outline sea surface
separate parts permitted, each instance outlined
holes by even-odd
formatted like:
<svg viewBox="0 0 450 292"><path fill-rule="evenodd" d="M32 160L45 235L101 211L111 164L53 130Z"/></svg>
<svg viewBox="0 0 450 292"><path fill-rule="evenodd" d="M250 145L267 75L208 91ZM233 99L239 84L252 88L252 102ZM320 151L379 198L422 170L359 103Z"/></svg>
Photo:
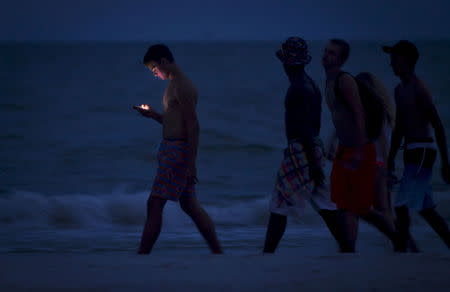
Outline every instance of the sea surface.
<svg viewBox="0 0 450 292"><path fill-rule="evenodd" d="M161 100L166 82L155 79L141 62L150 42L0 43L0 253L31 252L96 252L111 251L134 252L138 245L145 217L147 199L156 170L156 154L161 138L161 125L139 115L131 106L147 102L161 112ZM197 169L200 182L197 187L198 198L215 223L219 238L225 249L231 252L261 252L268 216L269 200L285 144L283 117L284 95L288 86L288 81L274 53L280 47L278 42L168 42L177 62L199 89L198 113L201 129ZM416 41L421 54L416 72L429 86L447 133L450 138L450 41ZM163 229L154 251L169 252L173 250L207 254L207 247L191 221L180 209L177 203L168 203L165 208ZM304 247L334 251L336 246L320 218L310 207L302 217L289 219L288 229L279 248ZM345 69L353 73L368 71L377 75L392 92L398 82L389 66L389 57L381 51L380 46L392 43L380 41L352 41L350 59ZM413 231L424 250L445 250L444 246L418 216L413 216ZM450 222L450 190L440 179L440 160L435 165L433 184L439 211ZM323 91L325 76L320 61L325 41L309 42L313 60L306 70ZM369 252L374 249L391 250L388 242L370 227L362 224L360 250ZM329 111L323 103L321 136L326 141L332 129ZM398 156L399 174L403 166Z"/></svg>

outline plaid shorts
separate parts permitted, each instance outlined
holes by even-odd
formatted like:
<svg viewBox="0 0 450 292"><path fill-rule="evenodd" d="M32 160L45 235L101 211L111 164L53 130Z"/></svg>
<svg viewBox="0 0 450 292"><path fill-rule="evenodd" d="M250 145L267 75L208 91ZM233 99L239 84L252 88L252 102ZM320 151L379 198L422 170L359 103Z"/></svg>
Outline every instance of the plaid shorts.
<svg viewBox="0 0 450 292"><path fill-rule="evenodd" d="M284 151L284 157L276 177L275 187L273 191L270 206L270 211L277 214L286 215L291 212L299 214L305 207L307 200L311 203L314 208L318 210L323 209L335 210L336 208L330 199L330 195L327 187L316 188L309 175L309 166L304 147L300 142L289 143L289 145ZM314 146L315 156L320 166L324 164L323 147L322 142L316 137Z"/></svg>

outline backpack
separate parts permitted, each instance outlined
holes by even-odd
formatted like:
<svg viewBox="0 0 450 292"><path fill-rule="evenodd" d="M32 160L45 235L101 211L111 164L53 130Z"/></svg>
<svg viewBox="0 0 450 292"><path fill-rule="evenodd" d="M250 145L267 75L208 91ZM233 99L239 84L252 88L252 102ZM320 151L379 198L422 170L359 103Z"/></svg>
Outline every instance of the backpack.
<svg viewBox="0 0 450 292"><path fill-rule="evenodd" d="M383 127L385 121L386 111L383 100L369 87L363 82L357 78L346 72L341 72L337 75L335 83L334 92L336 98L340 98L341 95L339 94L338 81L339 77L345 74L349 74L355 81L358 87L358 89L365 115L365 122L367 134L370 141L374 141L380 137Z"/></svg>

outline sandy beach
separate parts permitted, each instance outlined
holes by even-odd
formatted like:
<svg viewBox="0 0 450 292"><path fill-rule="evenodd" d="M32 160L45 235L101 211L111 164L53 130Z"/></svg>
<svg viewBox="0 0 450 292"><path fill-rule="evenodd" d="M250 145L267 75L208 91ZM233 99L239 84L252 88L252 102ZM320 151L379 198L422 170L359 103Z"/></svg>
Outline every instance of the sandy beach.
<svg viewBox="0 0 450 292"><path fill-rule="evenodd" d="M305 250L287 249L282 252L274 255L249 254L245 255L221 255L157 254L142 256L126 253L80 254L1 254L0 291L174 291L318 291L448 291L450 280L449 275L450 255L443 253L401 254L386 253L369 255L365 254L345 255L339 254L317 255L308 255Z"/></svg>

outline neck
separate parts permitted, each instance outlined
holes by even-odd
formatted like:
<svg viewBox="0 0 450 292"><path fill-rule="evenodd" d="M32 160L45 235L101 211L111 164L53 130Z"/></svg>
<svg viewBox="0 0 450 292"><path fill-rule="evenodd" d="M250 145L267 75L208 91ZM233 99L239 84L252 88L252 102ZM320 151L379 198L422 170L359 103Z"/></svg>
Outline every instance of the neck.
<svg viewBox="0 0 450 292"><path fill-rule="evenodd" d="M173 64L170 69L169 78L171 80L178 79L183 74L179 67L175 64Z"/></svg>
<svg viewBox="0 0 450 292"><path fill-rule="evenodd" d="M303 77L306 73L305 74L304 68L299 68L296 72L288 74L288 77L291 83L298 79Z"/></svg>
<svg viewBox="0 0 450 292"><path fill-rule="evenodd" d="M412 72L407 73L401 76L400 77L402 83L405 84L409 83L415 76L415 74L412 70Z"/></svg>
<svg viewBox="0 0 450 292"><path fill-rule="evenodd" d="M337 66L332 66L334 67L325 68L325 72L326 74L327 80L334 80L338 74L341 70L341 67Z"/></svg>

